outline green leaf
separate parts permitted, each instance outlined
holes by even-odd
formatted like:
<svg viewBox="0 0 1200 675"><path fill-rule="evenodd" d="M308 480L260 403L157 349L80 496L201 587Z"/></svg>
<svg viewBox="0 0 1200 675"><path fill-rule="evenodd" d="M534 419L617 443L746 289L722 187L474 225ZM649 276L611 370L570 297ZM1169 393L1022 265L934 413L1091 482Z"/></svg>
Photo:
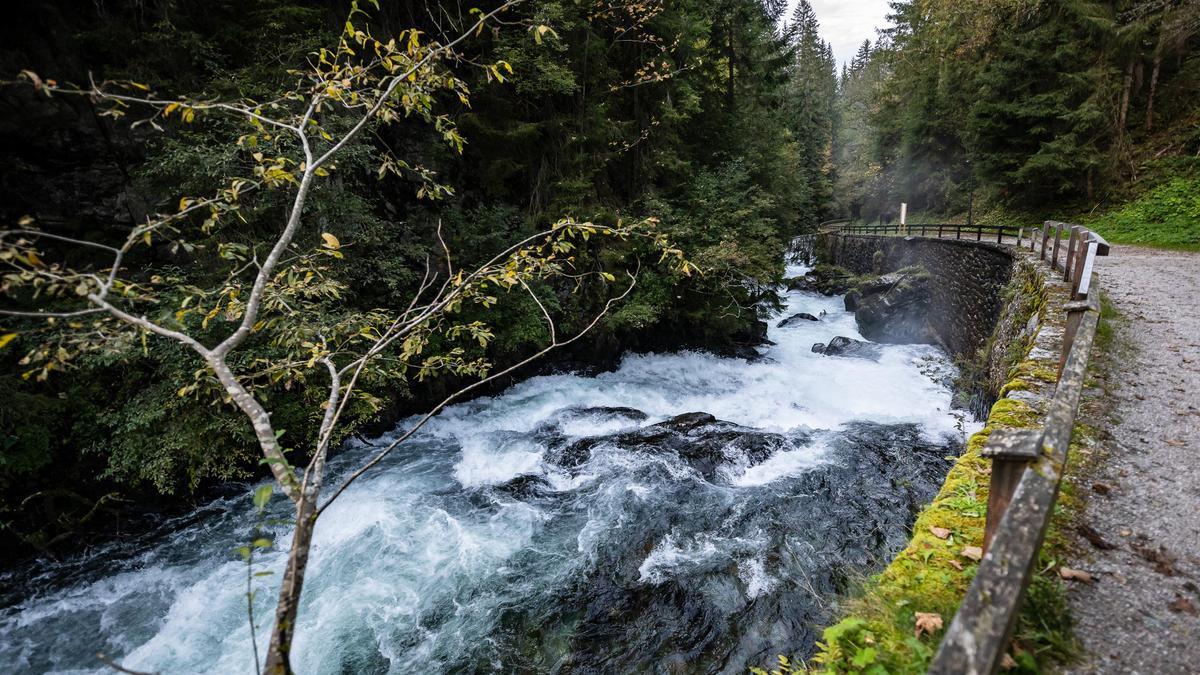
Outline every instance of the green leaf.
<svg viewBox="0 0 1200 675"><path fill-rule="evenodd" d="M876 659L877 653L876 649L870 647L866 647L857 651L851 663L858 668L863 668L873 663Z"/></svg>
<svg viewBox="0 0 1200 675"><path fill-rule="evenodd" d="M254 495L253 502L256 508L263 509L269 501L273 493L273 485L269 484L264 484L255 490Z"/></svg>

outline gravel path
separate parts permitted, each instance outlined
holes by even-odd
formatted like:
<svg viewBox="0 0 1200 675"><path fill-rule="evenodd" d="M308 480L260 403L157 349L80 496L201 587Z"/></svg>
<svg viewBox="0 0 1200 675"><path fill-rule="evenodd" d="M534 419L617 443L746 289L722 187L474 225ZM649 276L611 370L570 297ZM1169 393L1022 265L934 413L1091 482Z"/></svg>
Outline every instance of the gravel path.
<svg viewBox="0 0 1200 675"><path fill-rule="evenodd" d="M1078 488L1088 495L1080 526L1080 555L1068 565L1095 575L1095 583L1069 582L1068 597L1086 655L1067 671L1073 673L1139 673L1143 675L1200 673L1200 382L1200 255L1130 247L1114 247L1111 256L1100 261L1101 284L1120 313L1110 370L1113 419L1108 420L1102 444L1107 458L1085 470L1086 482Z"/></svg>

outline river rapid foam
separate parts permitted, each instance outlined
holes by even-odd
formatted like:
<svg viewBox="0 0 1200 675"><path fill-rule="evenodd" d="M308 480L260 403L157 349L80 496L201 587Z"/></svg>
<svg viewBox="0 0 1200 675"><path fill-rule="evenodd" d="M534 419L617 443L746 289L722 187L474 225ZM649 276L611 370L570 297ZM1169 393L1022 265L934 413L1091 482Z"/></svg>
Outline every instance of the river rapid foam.
<svg viewBox="0 0 1200 675"><path fill-rule="evenodd" d="M696 353L627 355L616 371L588 377L568 373L530 378L493 397L450 407L347 492L321 517L314 541L293 656L298 673L413 673L413 672L742 672L779 654L810 651L819 626L828 619L828 601L851 580L876 568L905 543L915 512L934 495L970 425L950 407L953 367L941 350L923 345L880 345L880 359L826 357L810 350L837 335L861 338L842 301L806 292L786 294L786 310L772 322L770 341L754 362ZM218 500L131 542L117 542L33 575L1 576L10 587L8 606L0 610L0 661L7 672L107 672L95 656L97 651L118 659L126 668L173 673L254 673L246 597L247 566L233 551L249 537L256 518L247 493ZM287 503L275 498L270 513L281 522L264 526L277 545L258 557L253 571L282 569L290 537ZM278 575L251 578L256 588L255 613L261 651L269 631ZM330 464L336 475L395 435L351 445ZM824 316L779 327L773 324L795 312ZM805 272L803 265L789 265L790 276Z"/></svg>

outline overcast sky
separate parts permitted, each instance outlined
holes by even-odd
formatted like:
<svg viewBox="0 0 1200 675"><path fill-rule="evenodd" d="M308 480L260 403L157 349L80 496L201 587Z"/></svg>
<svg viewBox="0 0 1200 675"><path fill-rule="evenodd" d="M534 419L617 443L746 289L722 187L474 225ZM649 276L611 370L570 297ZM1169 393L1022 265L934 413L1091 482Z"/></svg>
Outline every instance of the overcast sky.
<svg viewBox="0 0 1200 675"><path fill-rule="evenodd" d="M836 61L839 65L851 59L864 39L869 39L874 43L876 35L874 30L887 26L888 0L809 0L818 18L822 37L831 44ZM790 19L791 9L796 4L792 1L787 15Z"/></svg>

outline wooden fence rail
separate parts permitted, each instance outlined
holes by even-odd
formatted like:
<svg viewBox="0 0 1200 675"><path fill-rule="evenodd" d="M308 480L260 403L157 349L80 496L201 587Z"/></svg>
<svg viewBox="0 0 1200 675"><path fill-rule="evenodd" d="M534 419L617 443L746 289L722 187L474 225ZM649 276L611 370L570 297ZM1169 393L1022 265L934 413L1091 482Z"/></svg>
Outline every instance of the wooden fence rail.
<svg viewBox="0 0 1200 675"><path fill-rule="evenodd" d="M1100 235L1078 225L1049 221L1038 227L1022 227L936 224L926 225L839 226L825 231L841 234L891 235L896 234L950 236L960 240L965 232L982 241L984 231L1001 243L1005 235L1014 234L1017 248L1027 247L1049 265L1052 274L1071 284L1056 390L1048 405L1042 429L994 431L981 454L993 460L984 543L984 556L961 604L945 634L928 672L940 675L980 675L997 673L1008 647L1019 610L1031 578L1058 493L1099 318L1100 298L1094 259L1109 254L1110 246Z"/></svg>

